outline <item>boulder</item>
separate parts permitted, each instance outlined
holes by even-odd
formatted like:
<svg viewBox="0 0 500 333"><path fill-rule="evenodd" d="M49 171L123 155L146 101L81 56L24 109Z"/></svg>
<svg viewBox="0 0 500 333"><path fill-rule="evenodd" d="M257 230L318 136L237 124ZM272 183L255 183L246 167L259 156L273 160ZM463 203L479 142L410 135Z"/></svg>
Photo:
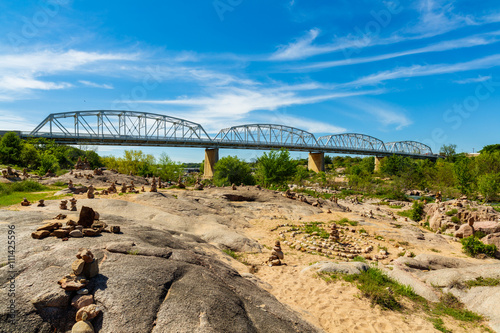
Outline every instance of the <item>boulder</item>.
<svg viewBox="0 0 500 333"><path fill-rule="evenodd" d="M473 226L475 230L476 231L480 231L486 234L487 235L500 232L500 223L491 221L487 221L485 222L474 222Z"/></svg>
<svg viewBox="0 0 500 333"><path fill-rule="evenodd" d="M79 225L81 225L86 228L90 228L94 222L95 218L95 213L93 209L89 207L83 206L82 207L80 213L78 224Z"/></svg>
<svg viewBox="0 0 500 333"><path fill-rule="evenodd" d="M469 225L470 224L462 224L457 231L454 232L454 236L460 238L465 238L470 236L474 234L474 228Z"/></svg>
<svg viewBox="0 0 500 333"><path fill-rule="evenodd" d="M81 259L77 259L72 263L71 268L72 269L74 274L78 276L78 275L82 274L85 265L85 261Z"/></svg>
<svg viewBox="0 0 500 333"><path fill-rule="evenodd" d="M69 230L61 229L57 229L53 231L52 234L58 238L64 238L68 236L69 234Z"/></svg>
<svg viewBox="0 0 500 333"><path fill-rule="evenodd" d="M31 234L32 238L37 239L42 239L49 236L50 235L50 231L46 230L42 230L34 232Z"/></svg>

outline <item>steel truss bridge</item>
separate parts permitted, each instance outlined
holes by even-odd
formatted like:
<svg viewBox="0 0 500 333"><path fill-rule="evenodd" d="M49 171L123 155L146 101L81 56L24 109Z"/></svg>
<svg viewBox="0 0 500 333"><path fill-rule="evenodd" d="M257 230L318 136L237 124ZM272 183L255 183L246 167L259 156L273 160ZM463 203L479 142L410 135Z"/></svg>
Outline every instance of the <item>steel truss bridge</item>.
<svg viewBox="0 0 500 333"><path fill-rule="evenodd" d="M187 120L158 114L132 111L97 110L95 111L76 111L50 114L31 132L21 132L20 135L25 138L45 138L52 139L61 144L90 145L156 146L214 148L249 149L264 150L285 148L291 151L299 151L384 156L388 156L393 154L418 158L436 159L440 156L433 154L430 147L422 143L412 141L384 142L374 137L362 134L348 133L329 135L316 138L314 134L300 129L284 125L262 124L249 124L231 127L223 129L213 138L208 135L201 125Z"/></svg>

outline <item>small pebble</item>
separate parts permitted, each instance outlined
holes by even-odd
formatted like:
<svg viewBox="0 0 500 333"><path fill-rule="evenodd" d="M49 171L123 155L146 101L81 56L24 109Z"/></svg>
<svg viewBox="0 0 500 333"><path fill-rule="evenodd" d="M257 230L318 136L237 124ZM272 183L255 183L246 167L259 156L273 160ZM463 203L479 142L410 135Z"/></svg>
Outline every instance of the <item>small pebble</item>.
<svg viewBox="0 0 500 333"><path fill-rule="evenodd" d="M80 295L85 295L89 293L89 290L87 289L81 289L77 291L77 294Z"/></svg>

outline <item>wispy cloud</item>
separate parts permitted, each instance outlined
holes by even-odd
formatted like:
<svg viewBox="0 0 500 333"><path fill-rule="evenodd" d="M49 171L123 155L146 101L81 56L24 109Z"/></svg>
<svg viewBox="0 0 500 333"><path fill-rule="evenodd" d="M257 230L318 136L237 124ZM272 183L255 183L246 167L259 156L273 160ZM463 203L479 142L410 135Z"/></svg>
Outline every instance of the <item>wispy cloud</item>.
<svg viewBox="0 0 500 333"><path fill-rule="evenodd" d="M465 84L482 82L487 81L492 79L492 77L490 76L481 76L481 75L475 78L471 78L460 80L455 80L452 82L459 84Z"/></svg>
<svg viewBox="0 0 500 333"><path fill-rule="evenodd" d="M28 119L24 117L19 115L20 112L16 111L0 110L0 130L11 130L30 131L38 125L32 122Z"/></svg>
<svg viewBox="0 0 500 333"><path fill-rule="evenodd" d="M94 82L83 80L79 80L78 82L85 86L96 88L111 89L113 89L113 86L109 84L99 84Z"/></svg>
<svg viewBox="0 0 500 333"><path fill-rule="evenodd" d="M353 86L357 87L369 85L375 85L385 81L404 78L446 74L490 68L500 66L500 54L494 55L466 62L451 64L425 65L416 65L408 67L403 67L394 69L363 77L357 80L345 84L342 86Z"/></svg>
<svg viewBox="0 0 500 333"><path fill-rule="evenodd" d="M408 118L404 109L378 100L365 98L359 98L354 100L352 99L346 102L345 103L362 114L368 114L374 117L381 124L386 127L390 127L395 126L395 130L400 130L412 124L412 121Z"/></svg>
<svg viewBox="0 0 500 333"><path fill-rule="evenodd" d="M500 41L500 31L490 32L492 33L481 34L464 38L436 43L428 46L406 51L389 53L376 56L366 57L352 58L340 60L315 63L309 65L297 67L294 69L301 70L321 69L366 63L368 63L417 54L436 52L441 52L464 48L468 48L472 47L497 43Z"/></svg>

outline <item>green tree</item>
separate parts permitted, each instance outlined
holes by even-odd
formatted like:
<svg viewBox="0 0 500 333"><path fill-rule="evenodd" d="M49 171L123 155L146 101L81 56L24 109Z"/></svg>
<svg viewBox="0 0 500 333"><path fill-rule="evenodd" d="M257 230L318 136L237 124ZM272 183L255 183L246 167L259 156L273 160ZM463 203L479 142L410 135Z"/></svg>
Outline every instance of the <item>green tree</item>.
<svg viewBox="0 0 500 333"><path fill-rule="evenodd" d="M49 171L50 170L53 172L57 171L60 168L57 158L49 152L45 152L41 153L40 158L40 165L37 171L39 175L43 175Z"/></svg>
<svg viewBox="0 0 500 333"><path fill-rule="evenodd" d="M176 181L181 174L182 176L184 169L183 164L172 161L166 153L162 153L159 158L158 169L159 175L163 180L168 181Z"/></svg>
<svg viewBox="0 0 500 333"><path fill-rule="evenodd" d="M472 191L472 187L474 180L474 174L472 168L473 163L471 159L467 157L461 156L456 161L453 168L456 182L458 188L462 194L467 194Z"/></svg>
<svg viewBox="0 0 500 333"><path fill-rule="evenodd" d="M91 150L87 150L86 152L85 150L85 157L89 163L92 169L98 168L104 166L103 162L101 158L95 151Z"/></svg>
<svg viewBox="0 0 500 333"><path fill-rule="evenodd" d="M457 146L454 144L451 144L447 145L443 145L440 149L440 154L444 156L448 159L449 159L453 158L456 154L456 150Z"/></svg>
<svg viewBox="0 0 500 333"><path fill-rule="evenodd" d="M20 156L20 164L25 167L26 167L33 169L37 169L40 164L40 158L38 150L31 144L27 143L24 143Z"/></svg>
<svg viewBox="0 0 500 333"><path fill-rule="evenodd" d="M19 137L15 132L9 132L1 137L0 142L0 163L9 164L17 164L19 161L22 148L22 141Z"/></svg>
<svg viewBox="0 0 500 333"><path fill-rule="evenodd" d="M258 160L257 167L257 176L259 180L264 186L268 186L272 184L283 185L297 173L296 162L291 159L288 150L282 148L279 150L272 150L268 153L264 153Z"/></svg>
<svg viewBox="0 0 500 333"><path fill-rule="evenodd" d="M487 174L479 175L477 183L479 193L484 197L485 203L496 197L499 191L500 187L500 174L493 174L489 173Z"/></svg>
<svg viewBox="0 0 500 333"><path fill-rule="evenodd" d="M490 144L492 145L487 145L482 148L479 152L480 152L480 154L486 153L499 152L500 150L500 144Z"/></svg>
<svg viewBox="0 0 500 333"><path fill-rule="evenodd" d="M245 162L240 160L235 156L229 156L221 158L215 165L214 168L214 183L218 186L236 184L242 183L246 185L254 184L254 179L251 173L251 169L249 165Z"/></svg>

